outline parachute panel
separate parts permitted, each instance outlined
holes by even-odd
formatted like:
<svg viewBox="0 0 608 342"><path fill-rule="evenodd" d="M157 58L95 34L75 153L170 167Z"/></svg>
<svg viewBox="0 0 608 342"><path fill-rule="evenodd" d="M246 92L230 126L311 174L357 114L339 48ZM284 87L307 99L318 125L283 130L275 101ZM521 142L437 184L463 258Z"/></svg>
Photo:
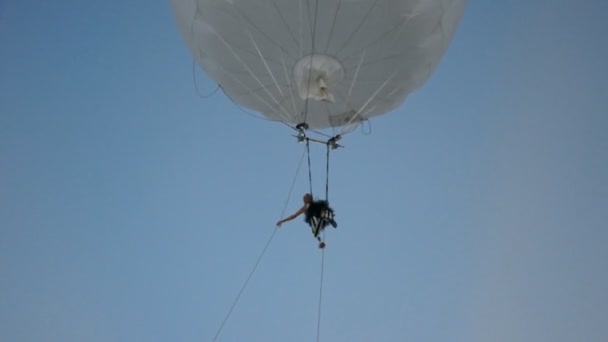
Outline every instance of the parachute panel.
<svg viewBox="0 0 608 342"><path fill-rule="evenodd" d="M194 58L204 71L217 82L235 103L261 113L268 118L294 125L306 121L310 127L318 129L343 126L390 112L400 105L411 93L425 83L441 60L454 34L467 0L323 0L316 9L315 2L300 0L170 0L181 33Z"/></svg>

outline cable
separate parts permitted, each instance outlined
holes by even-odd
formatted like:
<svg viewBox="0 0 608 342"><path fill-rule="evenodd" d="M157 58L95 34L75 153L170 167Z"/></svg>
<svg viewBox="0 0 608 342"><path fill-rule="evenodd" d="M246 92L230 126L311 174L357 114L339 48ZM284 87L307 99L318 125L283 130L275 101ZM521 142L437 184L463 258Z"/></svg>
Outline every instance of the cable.
<svg viewBox="0 0 608 342"><path fill-rule="evenodd" d="M204 99L208 98L212 96L219 90L220 86L218 85L217 85L215 90L209 94L207 95L201 95L200 91L199 90L196 78L196 73L195 62L193 58L192 63L192 69L193 81L195 88L196 91L199 97Z"/></svg>
<svg viewBox="0 0 608 342"><path fill-rule="evenodd" d="M325 197L326 201L330 202L329 201L328 195L329 189L329 168L330 146L331 145L327 144L326 161L326 186L325 191L326 189Z"/></svg>
<svg viewBox="0 0 608 342"><path fill-rule="evenodd" d="M317 342L320 340L320 327L321 321L322 299L323 284L324 270L324 253L325 249L323 247L321 258L321 273L320 280L319 299L318 310L317 333ZM330 146L331 145L327 144L326 161L326 188L325 199L329 202L328 194L329 192L329 166ZM325 241L325 230L323 230L323 236L322 241Z"/></svg>
<svg viewBox="0 0 608 342"><path fill-rule="evenodd" d="M317 332L317 342L320 340L320 328L321 320L322 298L323 282L324 270L324 253L325 249L322 249L321 262L321 270L320 283L319 298L318 311ZM322 234L325 235L325 232ZM324 240L324 236L323 235L323 240Z"/></svg>
<svg viewBox="0 0 608 342"><path fill-rule="evenodd" d="M236 297L223 321L215 335L212 341L215 341L219 335L237 303L244 290L252 277L259 263L264 255L274 236L278 228L279 227L275 227L266 244L259 256L254 266L242 287ZM305 150L300 159L300 161L292 182L288 195L281 213L281 217L283 217L287 207L300 170L304 157Z"/></svg>
<svg viewBox="0 0 608 342"><path fill-rule="evenodd" d="M371 135L372 131L372 124L370 120L368 119L364 120L364 122L367 122L369 128L367 132L367 134L364 129L364 124L361 124L361 131L363 135Z"/></svg>
<svg viewBox="0 0 608 342"><path fill-rule="evenodd" d="M318 314L317 327L317 342L320 340L320 330L322 307L322 293L323 289L324 267L324 253L325 249L322 247L321 264L320 286L319 293ZM329 193L329 165L330 149L331 147L329 141L326 145L327 149L326 156L326 176L325 199L327 201L329 201L328 195ZM312 194L312 181L310 160L309 139L306 139L306 150L308 157L308 161L309 177L311 196ZM325 241L325 231L323 228L323 236L322 241Z"/></svg>
<svg viewBox="0 0 608 342"><path fill-rule="evenodd" d="M311 131L319 135L323 136L327 138L330 138L333 137L328 134L322 132L318 130L310 129L308 130Z"/></svg>
<svg viewBox="0 0 608 342"><path fill-rule="evenodd" d="M313 194L312 177L311 167L310 154L310 149L309 144L310 146L310 140L308 139L306 139L306 148L308 159L308 170L309 178L310 192L311 198L312 196L314 198Z"/></svg>

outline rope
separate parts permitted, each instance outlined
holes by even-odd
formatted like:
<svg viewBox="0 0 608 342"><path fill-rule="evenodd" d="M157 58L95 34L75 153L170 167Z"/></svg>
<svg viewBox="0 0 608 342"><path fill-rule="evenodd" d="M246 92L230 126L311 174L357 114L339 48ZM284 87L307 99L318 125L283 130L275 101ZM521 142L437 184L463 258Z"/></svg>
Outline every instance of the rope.
<svg viewBox="0 0 608 342"><path fill-rule="evenodd" d="M321 262L321 272L320 279L319 298L318 309L317 332L317 342L320 340L320 327L321 323L322 303L323 282L324 274L324 253L325 249L322 249ZM330 151L331 147L329 141L326 145L327 148L326 153L326 176L325 197L326 201L329 201L329 163ZM308 158L309 183L310 185L310 193L312 196L312 179L310 157L310 140L306 138L306 151ZM325 241L325 230L323 230L323 236L322 241Z"/></svg>
<svg viewBox="0 0 608 342"><path fill-rule="evenodd" d="M247 110L233 100L229 94L222 88L224 87L219 86L219 89L221 89L225 96L232 102L234 106L240 110L242 112L254 118L265 121L269 121L273 122L277 120L272 120L268 118L258 115L255 114Z"/></svg>
<svg viewBox="0 0 608 342"><path fill-rule="evenodd" d="M204 99L208 98L212 96L219 90L220 86L218 84L214 91L209 94L205 95L202 95L199 90L198 85L196 78L196 73L195 62L193 58L192 63L192 69L193 81L195 88L196 91L199 97Z"/></svg>
<svg viewBox="0 0 608 342"><path fill-rule="evenodd" d="M326 201L330 202L329 201L328 195L329 191L329 166L330 146L331 145L327 144L326 161L326 189L325 187L326 194L325 192Z"/></svg>
<svg viewBox="0 0 608 342"><path fill-rule="evenodd" d="M310 143L309 139L306 139L306 150L308 158L308 170L309 178L310 194L312 198L313 196L312 175L311 169L310 152Z"/></svg>
<svg viewBox="0 0 608 342"><path fill-rule="evenodd" d="M320 280L319 299L318 310L317 333L317 342L320 340L320 326L321 322L322 302L323 283L324 273L324 253L325 249L322 249L321 262L321 271ZM330 146L331 145L327 144L326 161L326 184L325 193L326 201L330 202L328 196L329 190L329 164ZM322 240L325 241L325 230L323 230L323 236Z"/></svg>
<svg viewBox="0 0 608 342"><path fill-rule="evenodd" d="M215 341L219 335L237 303L239 299L253 275L256 269L265 253L273 238L278 228L276 226L259 256L254 266L246 280L235 299L230 308L227 314L215 335L212 341ZM304 152L300 159L300 161L292 182L288 195L281 213L281 217L283 217L287 207L301 167L304 156Z"/></svg>
<svg viewBox="0 0 608 342"><path fill-rule="evenodd" d="M318 311L317 332L317 342L320 340L320 329L321 319L322 297L323 284L324 266L324 253L325 249L322 249L321 262L321 270L320 283L319 298ZM325 233L322 234L325 235Z"/></svg>

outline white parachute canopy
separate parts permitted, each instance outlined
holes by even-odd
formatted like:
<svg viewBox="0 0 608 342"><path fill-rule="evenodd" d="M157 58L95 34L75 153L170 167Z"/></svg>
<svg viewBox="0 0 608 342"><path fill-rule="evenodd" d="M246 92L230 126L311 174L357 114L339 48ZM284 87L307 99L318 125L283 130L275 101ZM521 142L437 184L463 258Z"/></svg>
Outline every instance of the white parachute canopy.
<svg viewBox="0 0 608 342"><path fill-rule="evenodd" d="M441 60L453 36L466 4L466 0L170 0L181 33L195 60L208 75L215 80L235 103L261 113L269 119L293 125L305 122L312 128L341 127L387 113L401 104L411 92L423 85Z"/></svg>

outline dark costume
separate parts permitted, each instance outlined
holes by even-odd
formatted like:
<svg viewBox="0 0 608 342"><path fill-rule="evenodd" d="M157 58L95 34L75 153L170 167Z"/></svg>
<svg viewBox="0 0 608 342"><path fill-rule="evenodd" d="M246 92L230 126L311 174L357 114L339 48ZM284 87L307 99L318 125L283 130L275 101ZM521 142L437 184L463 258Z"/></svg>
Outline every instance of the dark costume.
<svg viewBox="0 0 608 342"><path fill-rule="evenodd" d="M333 209L329 206L328 202L323 200L318 200L310 203L305 213L305 221L311 228L314 236L318 238L319 233L329 225L331 224L334 228L337 228L337 224L334 218L334 213Z"/></svg>

